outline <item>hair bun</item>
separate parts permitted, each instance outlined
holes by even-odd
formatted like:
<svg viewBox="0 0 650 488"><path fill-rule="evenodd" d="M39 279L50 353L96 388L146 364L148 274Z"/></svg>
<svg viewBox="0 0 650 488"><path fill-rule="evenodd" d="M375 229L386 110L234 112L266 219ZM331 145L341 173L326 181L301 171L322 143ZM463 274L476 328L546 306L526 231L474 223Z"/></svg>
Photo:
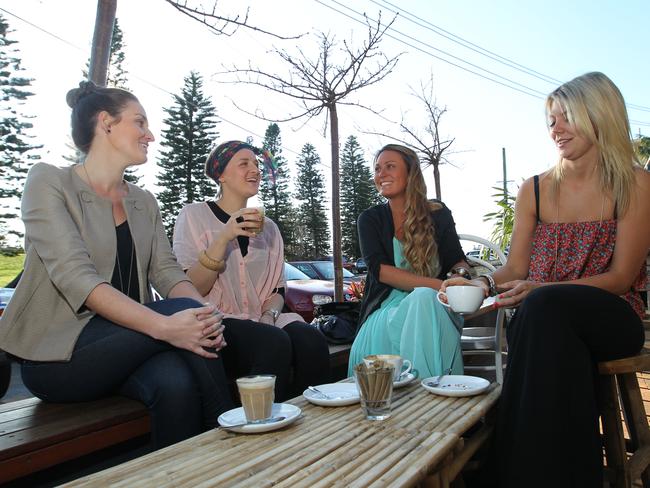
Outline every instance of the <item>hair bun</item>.
<svg viewBox="0 0 650 488"><path fill-rule="evenodd" d="M69 107L74 108L81 99L90 94L96 91L97 87L94 82L87 80L89 81L83 81L79 83L79 87L69 90L66 96L66 101Z"/></svg>

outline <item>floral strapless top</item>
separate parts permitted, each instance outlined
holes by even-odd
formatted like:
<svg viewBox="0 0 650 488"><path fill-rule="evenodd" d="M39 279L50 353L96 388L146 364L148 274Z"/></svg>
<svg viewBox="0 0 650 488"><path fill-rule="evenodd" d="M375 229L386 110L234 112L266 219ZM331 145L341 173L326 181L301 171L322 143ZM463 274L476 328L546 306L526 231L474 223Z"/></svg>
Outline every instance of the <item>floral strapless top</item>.
<svg viewBox="0 0 650 488"><path fill-rule="evenodd" d="M613 220L567 223L538 223L534 234L528 279L536 282L567 281L592 276L603 273L609 268L614 251L616 239L617 220ZM638 290L645 289L647 278L646 268L644 263L630 290L622 296L633 308L642 319L645 314L645 306Z"/></svg>

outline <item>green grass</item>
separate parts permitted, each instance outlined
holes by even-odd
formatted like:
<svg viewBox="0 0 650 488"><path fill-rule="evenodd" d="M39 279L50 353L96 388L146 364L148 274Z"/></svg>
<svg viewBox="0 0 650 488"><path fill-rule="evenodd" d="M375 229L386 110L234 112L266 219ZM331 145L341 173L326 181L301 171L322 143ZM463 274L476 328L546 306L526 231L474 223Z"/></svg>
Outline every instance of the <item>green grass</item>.
<svg viewBox="0 0 650 488"><path fill-rule="evenodd" d="M0 287L4 287L8 283L16 277L23 267L24 258L24 254L19 254L19 255L11 257L0 255Z"/></svg>

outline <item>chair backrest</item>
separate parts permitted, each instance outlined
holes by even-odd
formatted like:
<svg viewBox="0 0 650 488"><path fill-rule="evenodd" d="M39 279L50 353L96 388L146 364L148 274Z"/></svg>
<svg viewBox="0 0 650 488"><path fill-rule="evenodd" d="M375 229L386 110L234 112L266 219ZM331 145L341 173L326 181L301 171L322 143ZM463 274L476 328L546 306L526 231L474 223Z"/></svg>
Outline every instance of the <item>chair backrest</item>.
<svg viewBox="0 0 650 488"><path fill-rule="evenodd" d="M501 265L505 265L507 260L505 253L494 243L486 239L470 234L460 233L462 234L458 234L459 239L480 244L489 250L489 254L496 256ZM493 264L481 258L469 255L471 256L466 256L468 263L484 267L493 272L496 268Z"/></svg>

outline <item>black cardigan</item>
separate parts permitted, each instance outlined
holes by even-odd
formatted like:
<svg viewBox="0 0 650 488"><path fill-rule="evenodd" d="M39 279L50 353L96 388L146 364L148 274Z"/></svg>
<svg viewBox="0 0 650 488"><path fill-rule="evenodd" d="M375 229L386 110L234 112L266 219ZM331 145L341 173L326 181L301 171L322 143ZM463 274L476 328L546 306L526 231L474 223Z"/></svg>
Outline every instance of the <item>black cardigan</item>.
<svg viewBox="0 0 650 488"><path fill-rule="evenodd" d="M380 264L395 266L393 252L394 225L390 208L387 202L365 210L359 217L357 222L361 251L368 268L363 301L361 307L358 328L362 325L371 313L378 309L394 288L379 281ZM441 268L438 279L445 279L448 271L457 263L465 259L465 255L460 244L451 212L443 203L437 200L432 201L443 206L437 210L430 212L435 231L435 236Z"/></svg>

